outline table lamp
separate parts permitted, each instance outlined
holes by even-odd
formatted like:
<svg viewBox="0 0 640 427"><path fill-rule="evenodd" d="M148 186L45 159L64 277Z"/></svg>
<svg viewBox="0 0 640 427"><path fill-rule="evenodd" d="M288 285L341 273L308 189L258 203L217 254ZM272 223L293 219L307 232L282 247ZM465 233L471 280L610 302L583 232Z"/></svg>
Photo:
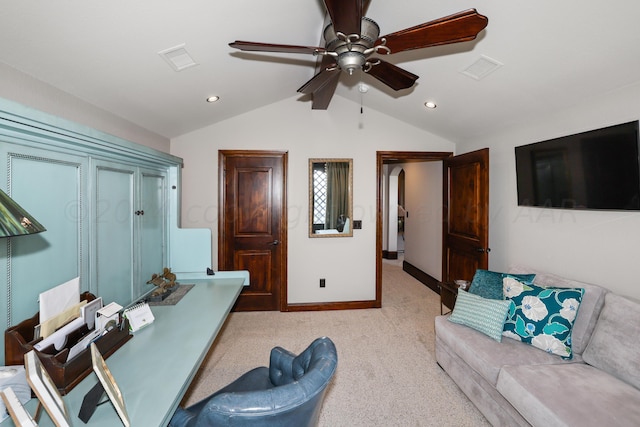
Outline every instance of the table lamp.
<svg viewBox="0 0 640 427"><path fill-rule="evenodd" d="M17 203L13 200L4 192L0 189L0 238L24 235L39 233L47 230Z"/></svg>

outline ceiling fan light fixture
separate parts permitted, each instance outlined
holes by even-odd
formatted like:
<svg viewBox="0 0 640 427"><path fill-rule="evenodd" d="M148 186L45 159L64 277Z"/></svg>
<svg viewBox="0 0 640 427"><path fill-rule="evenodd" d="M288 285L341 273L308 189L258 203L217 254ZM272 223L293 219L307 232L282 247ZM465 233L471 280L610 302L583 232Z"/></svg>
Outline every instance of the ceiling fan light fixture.
<svg viewBox="0 0 640 427"><path fill-rule="evenodd" d="M353 75L354 71L362 68L366 61L365 55L359 52L350 51L341 54L338 56L337 61L339 67L350 75Z"/></svg>
<svg viewBox="0 0 640 427"><path fill-rule="evenodd" d="M376 22L366 17L362 17L361 22L361 34L351 34L347 35L340 32L336 33L331 22L325 27L324 36L327 51L334 53L337 57L336 61L340 69L346 72L350 75L354 74L355 70L360 69L365 65L367 57L373 52L372 48L380 33L380 28Z"/></svg>

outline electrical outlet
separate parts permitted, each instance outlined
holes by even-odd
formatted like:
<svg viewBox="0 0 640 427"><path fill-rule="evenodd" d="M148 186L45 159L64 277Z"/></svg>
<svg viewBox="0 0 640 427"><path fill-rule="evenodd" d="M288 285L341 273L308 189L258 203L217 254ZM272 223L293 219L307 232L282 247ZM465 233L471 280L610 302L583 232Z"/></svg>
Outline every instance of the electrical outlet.
<svg viewBox="0 0 640 427"><path fill-rule="evenodd" d="M320 285L319 283L320 288L324 288L326 285L326 280L323 278L320 279Z"/></svg>

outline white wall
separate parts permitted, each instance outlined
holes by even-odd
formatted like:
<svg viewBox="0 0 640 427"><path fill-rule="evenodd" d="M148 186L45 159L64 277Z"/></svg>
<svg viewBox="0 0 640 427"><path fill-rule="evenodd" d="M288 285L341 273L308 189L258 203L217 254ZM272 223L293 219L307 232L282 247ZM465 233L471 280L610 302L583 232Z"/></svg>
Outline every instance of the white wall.
<svg viewBox="0 0 640 427"><path fill-rule="evenodd" d="M124 119L106 111L21 72L0 62L0 97L22 104L43 112L81 124L114 136L168 153L170 146L169 139L152 132Z"/></svg>
<svg viewBox="0 0 640 427"><path fill-rule="evenodd" d="M182 205L182 227L209 227L213 235L213 266L217 266L218 164L218 149L288 150L289 154L288 183L288 277L288 303L305 303L371 300L375 298L376 178L376 151L454 151L454 145L446 140L367 109L360 115L360 106L336 95L327 111L313 111L308 103L301 103L296 96L283 101L176 138L171 141L171 153L184 159ZM337 238L309 239L308 234L308 158L341 157L354 159L354 220L362 220L363 230L354 230L354 238ZM326 278L326 288L319 288L319 278Z"/></svg>
<svg viewBox="0 0 640 427"><path fill-rule="evenodd" d="M405 196L406 204L405 209L409 214L405 221L405 247L404 260L438 280L442 279L442 187L443 165L441 161L433 161L431 162L416 162L406 163L402 165L405 172Z"/></svg>
<svg viewBox="0 0 640 427"><path fill-rule="evenodd" d="M458 145L458 154L484 147L490 147L490 269L503 270L514 264L530 266L567 277L601 285L622 294L640 298L640 212L578 211L517 207L517 198L514 147L570 134L635 120L640 117L640 83L608 94L587 104L545 116L529 117L527 122L500 132Z"/></svg>

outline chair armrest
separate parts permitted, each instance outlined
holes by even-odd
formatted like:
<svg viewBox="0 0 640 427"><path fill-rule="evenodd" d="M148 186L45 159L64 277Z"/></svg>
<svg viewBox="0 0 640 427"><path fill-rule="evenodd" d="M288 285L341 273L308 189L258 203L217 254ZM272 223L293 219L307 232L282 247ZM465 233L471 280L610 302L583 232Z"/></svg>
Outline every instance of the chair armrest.
<svg viewBox="0 0 640 427"><path fill-rule="evenodd" d="M274 386L279 386L287 384L294 381L293 370L293 362L296 355L280 347L276 347L271 350L269 370L269 376L271 381Z"/></svg>

